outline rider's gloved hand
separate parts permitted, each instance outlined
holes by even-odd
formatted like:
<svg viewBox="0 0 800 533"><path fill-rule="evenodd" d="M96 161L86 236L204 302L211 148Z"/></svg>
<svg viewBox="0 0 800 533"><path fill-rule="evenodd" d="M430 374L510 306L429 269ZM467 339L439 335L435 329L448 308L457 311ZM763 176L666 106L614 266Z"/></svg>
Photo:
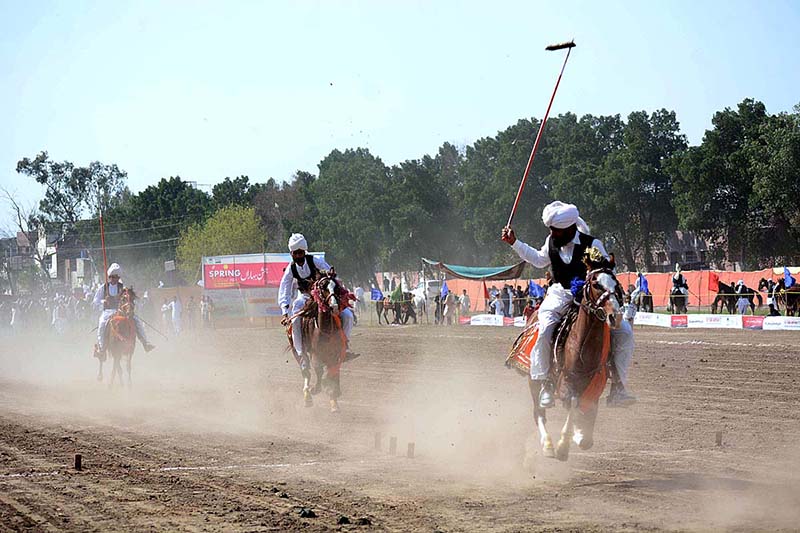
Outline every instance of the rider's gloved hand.
<svg viewBox="0 0 800 533"><path fill-rule="evenodd" d="M283 314L281 320L281 324L284 326L288 326L289 322L289 318L288 314Z"/></svg>

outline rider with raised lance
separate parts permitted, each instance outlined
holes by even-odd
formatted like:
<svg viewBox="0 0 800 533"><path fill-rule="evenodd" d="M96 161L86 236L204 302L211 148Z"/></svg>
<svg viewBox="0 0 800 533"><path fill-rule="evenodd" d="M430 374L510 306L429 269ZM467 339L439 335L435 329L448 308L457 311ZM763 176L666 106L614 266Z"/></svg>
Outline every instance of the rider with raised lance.
<svg viewBox="0 0 800 533"><path fill-rule="evenodd" d="M105 356L107 336L106 332L109 320L117 312L119 305L119 300L123 290L121 279L122 269L118 263L112 263L107 271L108 281L97 289L93 302L95 308L102 311L99 319L97 341L95 348L95 356L103 360ZM146 352L150 351L155 348L147 339L143 323L138 317L134 316L136 333Z"/></svg>
<svg viewBox="0 0 800 533"><path fill-rule="evenodd" d="M297 354L298 360L302 370L309 368L310 358L304 349L302 335L301 318L298 314L302 309L311 296L308 291L311 285L317 279L319 271L331 271L331 266L321 257L307 254L308 246L305 238L302 234L296 233L289 238L288 245L293 260L284 271L279 287L278 301L282 314L282 322L284 326L292 325L292 343ZM349 351L350 336L354 322L353 313L347 302L338 302L342 329L348 342L347 359L353 359L359 355ZM299 292L295 298L295 291Z"/></svg>
<svg viewBox="0 0 800 533"><path fill-rule="evenodd" d="M538 310L539 333L531 354L530 376L533 381L538 381L542 387L538 402L542 408L551 408L554 404L554 386L550 378L550 366L553 355L553 334L562 318L573 304L572 283L575 279L582 281L586 278L587 269L583 261L584 252L593 246L608 260L608 255L602 242L590 235L588 226L580 216L576 206L556 201L545 206L542 216L543 223L551 230L541 249L536 249L517 239L513 230L509 227L503 228L501 237L503 241L511 245L520 257L537 268L550 267L553 282ZM635 402L636 398L626 391L628 369L632 360L634 345L632 327L628 321L623 320L619 328L611 331L611 354L615 369L611 392L608 401L609 405L625 405Z"/></svg>

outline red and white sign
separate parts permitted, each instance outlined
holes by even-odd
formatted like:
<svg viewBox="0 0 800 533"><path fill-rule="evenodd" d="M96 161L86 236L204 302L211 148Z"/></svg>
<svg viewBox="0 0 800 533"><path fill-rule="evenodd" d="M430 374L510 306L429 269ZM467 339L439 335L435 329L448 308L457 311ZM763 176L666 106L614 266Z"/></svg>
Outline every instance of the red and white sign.
<svg viewBox="0 0 800 533"><path fill-rule="evenodd" d="M742 327L746 329L763 329L765 317L763 316L742 316Z"/></svg>
<svg viewBox="0 0 800 533"><path fill-rule="evenodd" d="M289 262L230 263L210 264L204 264L204 288L209 290L218 289L278 287L283 271Z"/></svg>
<svg viewBox="0 0 800 533"><path fill-rule="evenodd" d="M671 315L671 327L676 328L684 328L688 327L688 319L687 315Z"/></svg>

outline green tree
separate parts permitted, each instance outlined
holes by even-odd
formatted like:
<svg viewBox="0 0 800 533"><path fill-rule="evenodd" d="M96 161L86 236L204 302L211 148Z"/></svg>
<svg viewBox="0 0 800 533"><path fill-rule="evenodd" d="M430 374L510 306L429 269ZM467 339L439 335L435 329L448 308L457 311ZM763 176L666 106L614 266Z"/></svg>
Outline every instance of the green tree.
<svg viewBox="0 0 800 533"><path fill-rule="evenodd" d="M800 187L800 111L797 107L794 114L783 113L771 116L760 125L758 138L748 139L745 149L749 159L753 179L752 192L749 198L749 222L753 227L750 233L753 241L758 243L754 259L769 266L784 264L796 264L800 259Z"/></svg>
<svg viewBox="0 0 800 533"><path fill-rule="evenodd" d="M85 167L77 166L68 161L58 162L51 160L47 152L43 151L32 159L24 158L17 163L16 172L28 176L45 187L45 194L39 205L39 209L45 221L61 223L65 222L73 226L85 215L96 216L101 208L105 210L117 206L126 190L125 183L128 173L118 168L116 164L107 165L96 161Z"/></svg>
<svg viewBox="0 0 800 533"><path fill-rule="evenodd" d="M319 163L319 176L310 188L314 198L314 219L303 232L309 239L309 244L314 249L327 251L329 262L347 279L369 279L379 260L385 258L385 250L390 238L388 214L402 199L389 197L390 185L389 169L366 149L358 148L344 151L334 150Z"/></svg>
<svg viewBox="0 0 800 533"><path fill-rule="evenodd" d="M720 243L725 243L728 257L741 263L746 263L748 251L751 247L754 228L750 214L753 185L755 178L747 148L748 143L759 137L760 126L768 119L764 103L745 98L734 110L727 108L715 114L712 120L713 129L706 131L701 146L692 148L674 161L673 200L680 228L696 231Z"/></svg>
<svg viewBox="0 0 800 533"><path fill-rule="evenodd" d="M213 186L212 195L215 208L225 207L231 205L237 205L250 206L254 204L254 199L259 193L267 188L267 184L257 183L250 183L248 176L241 175L233 179L227 177L221 182Z"/></svg>
<svg viewBox="0 0 800 533"><path fill-rule="evenodd" d="M201 259L204 256L255 253L264 252L265 234L253 207L229 206L218 210L204 223L191 225L181 233L177 249L177 267L186 281L195 281L199 278Z"/></svg>

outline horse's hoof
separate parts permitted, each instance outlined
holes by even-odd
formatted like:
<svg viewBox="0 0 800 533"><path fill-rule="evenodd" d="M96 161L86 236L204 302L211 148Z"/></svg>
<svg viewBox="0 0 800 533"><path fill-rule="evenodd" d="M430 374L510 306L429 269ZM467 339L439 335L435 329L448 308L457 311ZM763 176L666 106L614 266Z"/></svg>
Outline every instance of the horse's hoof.
<svg viewBox="0 0 800 533"><path fill-rule="evenodd" d="M309 407L313 406L313 399L309 390L304 390L303 394L305 407Z"/></svg>
<svg viewBox="0 0 800 533"><path fill-rule="evenodd" d="M588 450L592 448L593 444L593 438L591 437L584 437L578 444L579 448L582 450Z"/></svg>
<svg viewBox="0 0 800 533"><path fill-rule="evenodd" d="M555 452L554 447L552 441L549 436L544 439L542 445L542 449L544 457L551 458L555 458Z"/></svg>
<svg viewBox="0 0 800 533"><path fill-rule="evenodd" d="M560 461L567 461L569 454L569 441L561 438L558 443L556 450L556 458Z"/></svg>
<svg viewBox="0 0 800 533"><path fill-rule="evenodd" d="M97 376L97 380L98 382L102 382L103 378L102 374L98 374Z"/></svg>
<svg viewBox="0 0 800 533"><path fill-rule="evenodd" d="M339 412L339 408L338 404L336 400L330 400L330 409L331 413L337 413Z"/></svg>

